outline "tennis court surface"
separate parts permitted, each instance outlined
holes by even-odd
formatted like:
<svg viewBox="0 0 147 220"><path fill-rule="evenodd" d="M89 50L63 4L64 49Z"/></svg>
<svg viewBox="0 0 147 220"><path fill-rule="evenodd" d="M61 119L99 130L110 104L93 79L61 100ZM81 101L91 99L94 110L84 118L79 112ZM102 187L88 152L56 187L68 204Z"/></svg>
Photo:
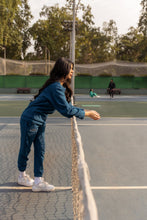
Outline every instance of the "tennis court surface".
<svg viewBox="0 0 147 220"><path fill-rule="evenodd" d="M89 168L91 179L90 183L98 211L98 216L99 220L146 220L147 216L147 150L146 146L147 140L147 104L147 96L129 97L116 96L112 101L108 96L103 96L98 99L92 99L86 96L76 96L76 104L85 108L95 109L101 114L102 118L98 121L93 121L89 119L81 120L77 120L79 130L82 139L86 162ZM15 220L30 219L69 220L73 219L73 194L71 186L72 153L71 142L71 121L58 115L58 114L48 118L46 129L46 151L44 165L44 176L45 180L55 185L56 189L54 192L47 193L42 192L38 193L33 193L30 188L24 187L17 185L17 158L19 147L19 117L15 115L15 110L12 114L6 110L0 118L0 191L0 219ZM0 96L0 104L4 110L4 104L11 102L10 108L18 102L22 101L26 104L31 96ZM29 161L27 171L33 177L33 146ZM17 112L19 115L21 108ZM115 113L118 117L113 117Z"/></svg>

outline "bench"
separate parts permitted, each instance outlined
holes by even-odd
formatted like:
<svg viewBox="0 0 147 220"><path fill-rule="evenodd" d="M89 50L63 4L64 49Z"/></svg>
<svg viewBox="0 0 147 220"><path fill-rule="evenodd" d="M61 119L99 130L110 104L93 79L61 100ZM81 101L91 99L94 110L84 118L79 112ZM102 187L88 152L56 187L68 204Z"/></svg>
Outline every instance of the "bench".
<svg viewBox="0 0 147 220"><path fill-rule="evenodd" d="M113 90L113 94L121 94L121 90L119 89L115 89L117 88L113 89L111 90ZM108 95L110 90L110 89L108 87L107 92Z"/></svg>
<svg viewBox="0 0 147 220"><path fill-rule="evenodd" d="M17 88L17 93L30 93L30 88Z"/></svg>

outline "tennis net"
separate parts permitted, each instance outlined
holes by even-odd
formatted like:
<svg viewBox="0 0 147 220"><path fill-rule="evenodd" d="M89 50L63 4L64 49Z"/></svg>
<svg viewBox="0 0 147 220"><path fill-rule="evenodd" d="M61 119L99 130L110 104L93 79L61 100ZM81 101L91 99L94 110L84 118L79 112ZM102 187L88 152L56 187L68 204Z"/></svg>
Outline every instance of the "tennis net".
<svg viewBox="0 0 147 220"><path fill-rule="evenodd" d="M73 204L74 220L98 220L98 215L96 206L92 191L91 189L89 180L90 180L89 172L87 164L85 160L83 148L82 143L81 136L79 132L75 116L71 119L72 121L72 171L72 180L73 200Z"/></svg>

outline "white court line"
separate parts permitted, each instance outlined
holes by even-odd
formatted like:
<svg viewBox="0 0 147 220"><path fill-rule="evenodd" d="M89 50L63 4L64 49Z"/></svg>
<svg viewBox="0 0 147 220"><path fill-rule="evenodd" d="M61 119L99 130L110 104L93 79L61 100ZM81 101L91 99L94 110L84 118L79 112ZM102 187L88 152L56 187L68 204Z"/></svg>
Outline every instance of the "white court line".
<svg viewBox="0 0 147 220"><path fill-rule="evenodd" d="M7 123L0 123L0 125L10 125L14 126L15 125L19 125L19 123L9 123L11 124Z"/></svg>
<svg viewBox="0 0 147 220"><path fill-rule="evenodd" d="M82 124L78 123L78 126L147 126L147 124L83 124L85 123ZM66 126L71 126L70 122L69 124L65 124L59 123L60 124L54 123L55 124L47 123L46 126L59 126L57 125ZM0 125L4 125L11 126L19 125L19 123L0 123Z"/></svg>
<svg viewBox="0 0 147 220"><path fill-rule="evenodd" d="M94 190L138 190L147 189L147 186L91 186L91 189ZM19 190L32 189L32 187L18 186L0 186L0 190ZM72 188L73 187L69 186L64 187L66 186L57 187L59 186L55 187L55 190L72 190Z"/></svg>
<svg viewBox="0 0 147 220"><path fill-rule="evenodd" d="M82 124L78 123L78 127L79 126L83 125L81 126L85 125L83 126L90 126L88 125L93 126L147 126L147 124Z"/></svg>
<svg viewBox="0 0 147 220"><path fill-rule="evenodd" d="M0 118L5 119L12 119L10 118L15 119L13 118L19 119L21 117L19 116L0 116ZM52 119L63 119L63 117L49 117Z"/></svg>
<svg viewBox="0 0 147 220"><path fill-rule="evenodd" d="M19 190L32 189L32 187L18 186L0 186L0 190ZM66 187L62 186L60 187L55 187L56 190L70 190L73 188L70 186Z"/></svg>
<svg viewBox="0 0 147 220"><path fill-rule="evenodd" d="M91 189L94 190L128 190L126 189L134 190L138 190L141 189L139 190L146 189L147 189L147 186L99 186L97 187L91 186Z"/></svg>
<svg viewBox="0 0 147 220"><path fill-rule="evenodd" d="M69 124L62 124L58 123L60 124L55 123L53 124L47 123L46 126L59 126L57 125L66 126L71 126L70 122ZM14 126L21 124L19 123L0 123L0 125Z"/></svg>

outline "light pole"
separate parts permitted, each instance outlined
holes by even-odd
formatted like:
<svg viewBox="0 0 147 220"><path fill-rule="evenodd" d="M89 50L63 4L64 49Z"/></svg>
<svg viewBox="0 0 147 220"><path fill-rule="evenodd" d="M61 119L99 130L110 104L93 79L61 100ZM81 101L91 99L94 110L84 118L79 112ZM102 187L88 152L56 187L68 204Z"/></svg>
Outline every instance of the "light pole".
<svg viewBox="0 0 147 220"><path fill-rule="evenodd" d="M71 20L64 20L62 23L64 27L64 30L70 33L70 46L69 57L71 61L72 59L72 31L73 27L72 29L73 23L73 21Z"/></svg>
<svg viewBox="0 0 147 220"><path fill-rule="evenodd" d="M76 20L75 22L76 18L75 20L76 15L74 14L76 14L75 11L75 0L73 0L73 5L72 9L73 13L73 21L68 20L64 20L63 24L65 31L69 31L70 33L70 53L69 55L71 60L74 64L74 73L75 71L75 38ZM74 89L75 85L74 87L75 81L75 72L72 77L71 88L72 86L73 94L73 99L74 97Z"/></svg>
<svg viewBox="0 0 147 220"><path fill-rule="evenodd" d="M50 51L46 45L45 48L45 60L46 64L45 68L45 72L48 76L50 73ZM49 60L49 64L48 62Z"/></svg>
<svg viewBox="0 0 147 220"><path fill-rule="evenodd" d="M48 73L50 76L50 50L48 48L48 54L49 66Z"/></svg>
<svg viewBox="0 0 147 220"><path fill-rule="evenodd" d="M72 77L72 80L71 84L73 92L73 96L74 98L74 94L75 90L74 92L75 88L74 84L75 82L75 0L73 0L73 18L72 33L72 46L71 55L71 59L74 64L74 73Z"/></svg>

